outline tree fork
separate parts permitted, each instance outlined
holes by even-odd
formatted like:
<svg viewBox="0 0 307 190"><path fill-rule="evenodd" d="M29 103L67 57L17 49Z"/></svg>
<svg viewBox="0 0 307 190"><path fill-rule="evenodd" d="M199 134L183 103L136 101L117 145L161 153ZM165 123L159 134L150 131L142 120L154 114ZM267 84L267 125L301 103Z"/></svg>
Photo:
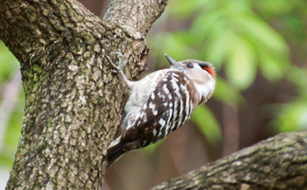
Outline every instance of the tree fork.
<svg viewBox="0 0 307 190"><path fill-rule="evenodd" d="M151 25L161 14L164 10L167 0L163 1L150 0L138 1L133 0L123 1L116 0L112 1L105 20L95 16L78 2L74 0L55 0L51 1L41 0L1 0L0 5L0 38L20 62L23 85L26 98L24 119L19 143L7 189L99 189L102 183L105 171L103 160L108 145L113 138L118 127L124 102L123 84L118 76L111 73L109 65L104 56L116 51L121 51L129 62L125 70L129 72L131 77L136 77L144 67L148 50L144 39ZM137 15L137 20L124 15Z"/></svg>
<svg viewBox="0 0 307 190"><path fill-rule="evenodd" d="M7 189L99 189L103 181L105 170L105 165L102 158L118 127L123 106L123 86L119 77L111 73L104 55L116 51L121 51L129 62L125 71L130 73L131 77L136 77L144 67L148 50L144 39L153 22L162 14L168 0L144 0L140 1L132 0L115 0L110 3L103 20L95 16L75 0L54 0L50 1L42 0L0 0L0 39L5 43L20 62L23 84L26 96L25 114L19 143L13 167ZM173 179L158 186L155 189L306 189L307 183L307 132L297 132L293 133L281 134L208 165L179 178Z"/></svg>

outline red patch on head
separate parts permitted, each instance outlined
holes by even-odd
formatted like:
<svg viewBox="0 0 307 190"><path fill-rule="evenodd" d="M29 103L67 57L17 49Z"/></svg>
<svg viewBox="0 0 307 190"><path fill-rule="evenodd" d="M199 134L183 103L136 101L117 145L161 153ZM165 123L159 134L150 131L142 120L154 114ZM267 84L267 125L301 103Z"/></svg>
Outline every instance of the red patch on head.
<svg viewBox="0 0 307 190"><path fill-rule="evenodd" d="M213 70L209 68L205 68L208 72L210 74L214 77L215 77L215 74Z"/></svg>
<svg viewBox="0 0 307 190"><path fill-rule="evenodd" d="M211 76L215 77L215 73L211 68L207 67L203 67L203 69L205 69Z"/></svg>
<svg viewBox="0 0 307 190"><path fill-rule="evenodd" d="M207 71L211 76L215 78L215 73L214 69L211 68L209 63L203 62L205 63L200 63L199 65L202 69Z"/></svg>

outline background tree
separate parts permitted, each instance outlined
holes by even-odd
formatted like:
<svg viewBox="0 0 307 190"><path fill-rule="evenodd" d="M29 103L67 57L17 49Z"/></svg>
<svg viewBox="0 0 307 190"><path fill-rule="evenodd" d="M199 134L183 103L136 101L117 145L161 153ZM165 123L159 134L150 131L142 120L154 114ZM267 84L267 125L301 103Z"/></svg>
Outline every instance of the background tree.
<svg viewBox="0 0 307 190"><path fill-rule="evenodd" d="M306 115L307 111L306 90L306 39L306 2L292 2L276 0L268 2L249 1L202 1L196 0L188 1L178 0L169 2L168 8L149 33L148 44L151 50L148 61L150 69L155 69L166 65L166 61L162 57L165 52L177 59L193 58L213 62L218 69L219 76L215 95L209 102L207 107L201 107L194 114L192 121L165 140L162 146L158 145L150 147L142 152L132 153L125 156L107 172L107 184L114 189L145 189L173 177L178 176L207 163L280 132L303 129L307 126ZM0 50L1 102L0 114L3 134L6 130L6 134L1 140L1 156L0 161L3 167L11 165L15 152L15 148L19 138L23 106L23 101L17 101L11 97L22 96L17 93L21 91L18 87L18 75L13 75L14 69L18 68L18 64L12 64L11 57L2 45ZM10 92L3 89L17 89ZM137 184L134 179L140 179ZM132 76L138 74L132 72Z"/></svg>

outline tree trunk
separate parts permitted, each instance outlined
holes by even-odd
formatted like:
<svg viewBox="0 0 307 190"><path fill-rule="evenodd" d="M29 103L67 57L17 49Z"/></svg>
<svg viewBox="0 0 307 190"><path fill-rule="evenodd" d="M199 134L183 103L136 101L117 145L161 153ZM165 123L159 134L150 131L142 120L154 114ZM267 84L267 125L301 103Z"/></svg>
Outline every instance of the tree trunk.
<svg viewBox="0 0 307 190"><path fill-rule="evenodd" d="M242 150L208 165L177 178L169 180L154 188L151 190L200 189L229 190L235 189L246 190L263 190L267 189L294 190L307 190L307 131L302 132L298 132L281 134L267 140L261 142L253 146Z"/></svg>
<svg viewBox="0 0 307 190"><path fill-rule="evenodd" d="M113 138L120 123L120 119L124 102L123 84L119 75L110 73L111 68L104 55L110 55L111 52L120 51L129 62L125 69L132 77L136 77L144 67L148 50L144 39L151 25L162 13L166 5L167 0L144 0L140 1L130 0L116 0L112 1L103 20L95 16L75 0L64 1L60 0L0 0L0 37L20 62L21 66L22 79L26 98L24 119L19 143L12 171L6 189L97 189L101 186L105 172L105 164L103 160L108 145ZM116 58L111 56L116 63Z"/></svg>
<svg viewBox="0 0 307 190"><path fill-rule="evenodd" d="M102 157L106 154L106 148L113 138L120 123L124 95L123 90L124 86L119 76L110 72L110 67L104 56L116 51L122 52L129 63L125 69L132 77L136 77L144 67L148 50L144 39L153 22L160 16L166 6L167 0L115 0L110 3L103 20L95 16L76 1L72 0L63 1L57 0L0 0L0 37L21 63L22 79L26 97L25 114L19 144L10 178L7 185L7 189L97 189L101 186L105 172L105 164ZM306 189L307 183L307 132L282 134L208 165L179 178L171 180L160 185L153 189ZM111 56L115 63L116 58Z"/></svg>

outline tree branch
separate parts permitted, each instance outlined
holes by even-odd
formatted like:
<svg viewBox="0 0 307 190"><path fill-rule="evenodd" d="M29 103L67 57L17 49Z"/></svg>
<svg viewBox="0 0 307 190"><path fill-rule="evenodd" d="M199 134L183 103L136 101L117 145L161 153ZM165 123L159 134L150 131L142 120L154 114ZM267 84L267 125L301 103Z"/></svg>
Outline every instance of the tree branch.
<svg viewBox="0 0 307 190"><path fill-rule="evenodd" d="M302 132L297 132L281 134L269 139L263 141L251 147L242 150L208 165L177 178L172 179L152 189L153 190L196 189L225 189L229 190L234 189L240 189L244 190L255 189L295 189L300 190L307 187L307 131Z"/></svg>
<svg viewBox="0 0 307 190"><path fill-rule="evenodd" d="M25 114L19 143L11 175L7 185L7 189L98 189L102 184L105 171L103 157L118 128L124 103L124 87L120 77L111 73L109 65L105 58L110 52L121 51L129 62L126 68L132 77L137 76L144 67L148 51L144 37L140 39L116 23L103 20L93 14L75 0L0 0L0 37L20 62L22 78L26 99ZM148 31L151 24L164 10L164 5L158 10L152 9L160 5L153 1L147 1L146 8L154 7L143 12L141 16L134 17L134 24L142 31ZM109 18L124 17L135 14L130 9L124 9L119 12L110 11ZM135 1L133 7L144 7L144 1ZM122 1L115 4L120 7L125 7L128 2ZM140 33L146 36L145 32Z"/></svg>
<svg viewBox="0 0 307 190"><path fill-rule="evenodd" d="M167 4L167 0L113 0L109 5L107 10L103 18L108 21L118 24L125 28L128 33L133 36L137 39L139 39L146 36L151 26L160 16L164 10Z"/></svg>

